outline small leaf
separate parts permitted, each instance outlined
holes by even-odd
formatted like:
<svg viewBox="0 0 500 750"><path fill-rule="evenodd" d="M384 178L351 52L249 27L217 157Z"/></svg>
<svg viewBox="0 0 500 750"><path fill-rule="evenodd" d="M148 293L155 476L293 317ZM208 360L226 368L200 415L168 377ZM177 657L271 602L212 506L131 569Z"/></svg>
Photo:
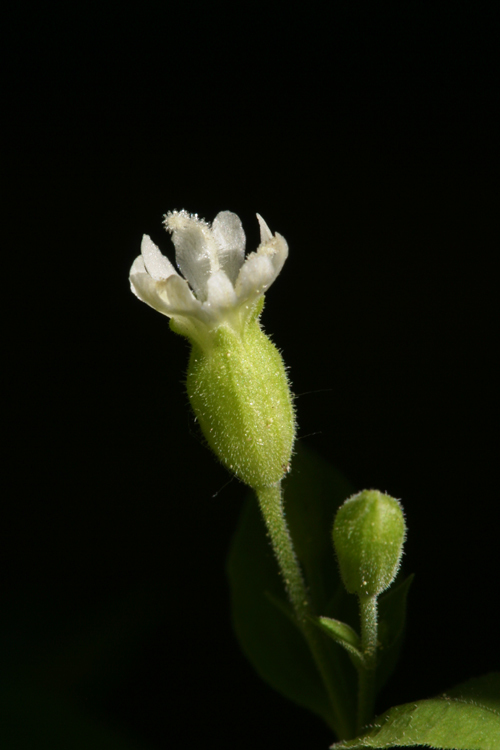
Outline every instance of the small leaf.
<svg viewBox="0 0 500 750"><path fill-rule="evenodd" d="M337 642L344 642L358 650L360 645L360 638L356 631L347 624L335 619L320 616L319 621L326 631L327 630L335 638Z"/></svg>
<svg viewBox="0 0 500 750"><path fill-rule="evenodd" d="M364 666L364 658L360 648L360 639L356 631L347 624L341 621L325 617L320 617L316 622L331 638L345 649L351 658L353 663L356 668Z"/></svg>
<svg viewBox="0 0 500 750"><path fill-rule="evenodd" d="M333 744L332 749L351 748L355 750L361 750L365 748L416 747L424 746L442 750L498 750L500 746L500 673L492 673L461 684L448 692L430 700L423 700L394 707L376 719L369 731L352 740L348 740Z"/></svg>

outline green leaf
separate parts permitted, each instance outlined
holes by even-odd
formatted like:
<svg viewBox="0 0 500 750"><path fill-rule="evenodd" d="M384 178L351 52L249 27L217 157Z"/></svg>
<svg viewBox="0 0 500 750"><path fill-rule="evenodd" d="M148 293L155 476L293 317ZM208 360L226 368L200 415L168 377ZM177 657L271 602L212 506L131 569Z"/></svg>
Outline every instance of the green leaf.
<svg viewBox="0 0 500 750"><path fill-rule="evenodd" d="M462 683L446 693L429 700L423 700L394 707L376 719L368 732L355 739L336 743L332 747L337 749L348 748L352 749L425 746L442 750L498 750L500 746L500 673L496 672Z"/></svg>
<svg viewBox="0 0 500 750"><path fill-rule="evenodd" d="M386 683L396 666L403 640L406 616L406 609L407 597L414 575L412 574L400 583L395 582L391 588L379 597L379 626L378 637L380 645L379 658L377 665L377 692Z"/></svg>
<svg viewBox="0 0 500 750"><path fill-rule="evenodd" d="M345 643L353 647L358 651L360 646L360 638L357 632L347 624L341 621L325 617L320 617L319 621L326 631L334 637L336 641Z"/></svg>
<svg viewBox="0 0 500 750"><path fill-rule="evenodd" d="M356 668L364 666L364 658L360 648L360 638L356 631L347 624L341 621L325 617L319 617L316 622L331 638L345 649L351 658L352 662Z"/></svg>
<svg viewBox="0 0 500 750"><path fill-rule="evenodd" d="M256 498L251 495L245 504L232 544L228 560L228 574L231 591L233 624L242 649L261 677L287 698L319 715L331 726L330 705L322 682L302 635L288 615L288 603ZM294 457L292 473L285 482L285 510L297 553L306 577L315 610L318 614L332 614L328 603L342 600L343 593L331 540L331 531L335 510L353 490L346 480L328 464L301 446ZM356 682L356 674L346 653L335 643L325 636L325 647L338 677L338 686L347 722L354 726Z"/></svg>

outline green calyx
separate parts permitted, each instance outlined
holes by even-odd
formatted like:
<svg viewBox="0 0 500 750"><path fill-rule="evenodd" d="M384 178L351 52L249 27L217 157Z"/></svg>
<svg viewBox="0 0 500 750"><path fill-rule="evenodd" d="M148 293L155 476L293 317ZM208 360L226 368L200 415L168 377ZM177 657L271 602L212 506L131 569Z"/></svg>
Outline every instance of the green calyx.
<svg viewBox="0 0 500 750"><path fill-rule="evenodd" d="M240 331L224 323L213 331L203 346L194 341L187 373L187 392L203 434L210 447L230 472L254 489L275 484L288 472L295 435L295 420L292 398L283 360L278 350L261 329L257 314L246 321Z"/></svg>
<svg viewBox="0 0 500 750"><path fill-rule="evenodd" d="M347 590L360 596L376 596L389 587L396 575L399 568L406 531L405 521L402 509L398 501L375 490L365 490L345 501L336 514L333 530L333 540L343 582Z"/></svg>

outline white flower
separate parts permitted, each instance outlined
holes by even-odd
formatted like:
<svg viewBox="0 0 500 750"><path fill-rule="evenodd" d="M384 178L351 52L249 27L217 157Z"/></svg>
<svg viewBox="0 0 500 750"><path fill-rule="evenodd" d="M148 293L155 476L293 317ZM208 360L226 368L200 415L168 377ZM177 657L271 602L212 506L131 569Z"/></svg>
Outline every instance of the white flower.
<svg viewBox="0 0 500 750"><path fill-rule="evenodd" d="M225 322L239 330L255 308L255 304L277 277L288 255L288 246L283 237L277 233L273 236L264 220L257 214L260 226L261 242L256 252L252 252L245 259L245 236L239 216L229 211L220 212L211 225L183 210L168 213L165 218L166 229L171 233L176 252L176 263L185 278L178 274L174 267L147 235L143 236L140 256L135 259L130 271L131 289L137 297L176 322L181 332L198 339Z"/></svg>

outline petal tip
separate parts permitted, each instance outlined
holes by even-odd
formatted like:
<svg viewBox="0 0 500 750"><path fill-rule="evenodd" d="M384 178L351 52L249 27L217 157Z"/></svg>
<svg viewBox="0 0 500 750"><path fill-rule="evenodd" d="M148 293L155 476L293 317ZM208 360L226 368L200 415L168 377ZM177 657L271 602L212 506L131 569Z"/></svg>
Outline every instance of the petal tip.
<svg viewBox="0 0 500 750"><path fill-rule="evenodd" d="M261 244L268 242L273 236L267 224L260 214L257 213L256 215L259 223L260 229L261 240Z"/></svg>
<svg viewBox="0 0 500 750"><path fill-rule="evenodd" d="M199 218L198 214L190 214L184 209L180 210L173 210L164 215L164 220L163 222L166 230L172 233L177 230L177 231L185 229L190 224L197 224L205 226L208 226L207 222L203 219Z"/></svg>

